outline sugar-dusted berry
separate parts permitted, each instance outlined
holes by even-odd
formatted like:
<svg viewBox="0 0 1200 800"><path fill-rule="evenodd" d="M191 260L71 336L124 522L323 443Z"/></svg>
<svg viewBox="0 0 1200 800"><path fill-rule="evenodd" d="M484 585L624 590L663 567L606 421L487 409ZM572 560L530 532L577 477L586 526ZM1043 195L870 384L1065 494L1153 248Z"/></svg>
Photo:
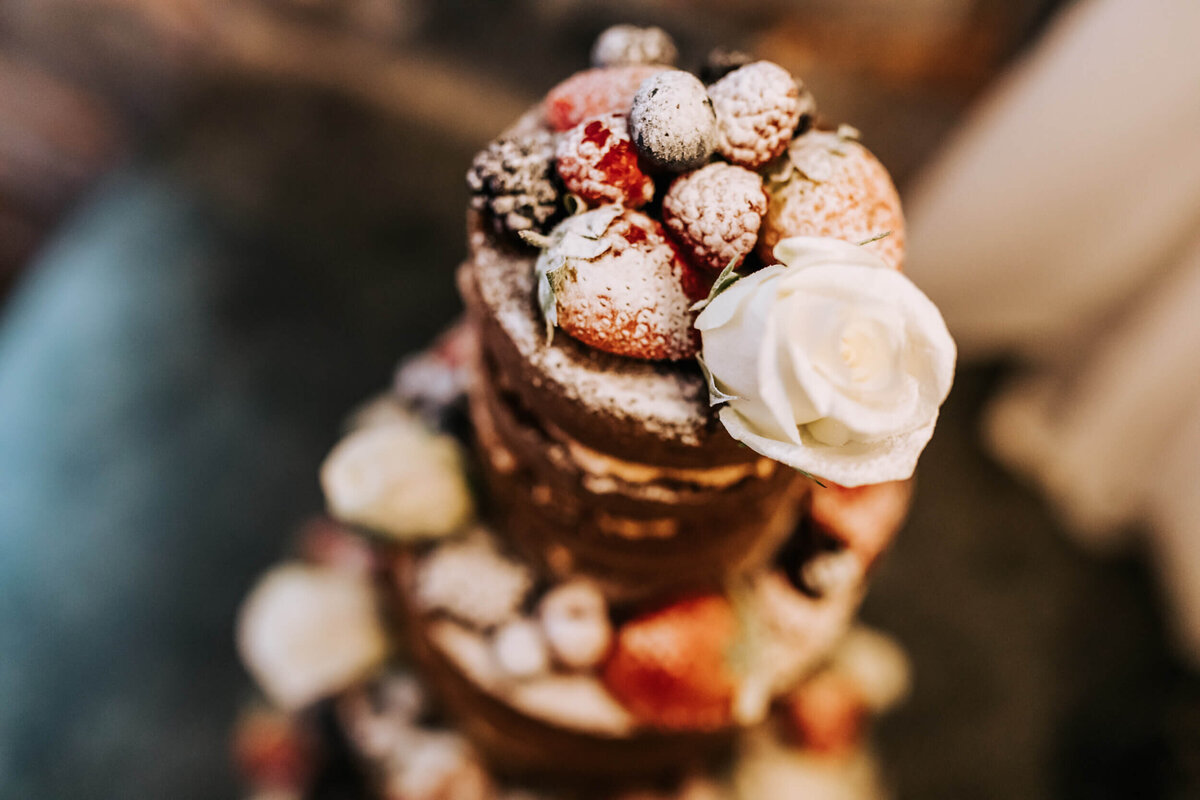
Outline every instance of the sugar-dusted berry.
<svg viewBox="0 0 1200 800"><path fill-rule="evenodd" d="M710 158L716 146L716 117L704 86L695 76L680 70L667 70L648 78L641 84L632 100L630 115L630 132L640 153L654 164L666 170L681 171L698 167Z"/></svg>
<svg viewBox="0 0 1200 800"><path fill-rule="evenodd" d="M901 269L905 248L905 227L898 194L886 169L855 137L855 131L844 127L840 132L811 131L795 139L788 148L788 161L770 185L770 202L758 244L759 253L767 263L774 263L772 249L782 239L794 236L826 236L864 245L894 268Z"/></svg>
<svg viewBox="0 0 1200 800"><path fill-rule="evenodd" d="M638 64L634 65L594 68L576 73L552 88L545 98L545 115L547 123L556 131L566 131L588 118L613 112L628 113L634 96L644 80L667 68L660 65Z"/></svg>
<svg viewBox="0 0 1200 800"><path fill-rule="evenodd" d="M788 71L772 62L759 61L736 69L709 87L708 92L716 113L718 129L717 147L721 155L732 163L754 169L766 164L783 153L804 115L814 113L815 105L810 94L804 91Z"/></svg>
<svg viewBox="0 0 1200 800"><path fill-rule="evenodd" d="M495 227L499 233L516 233L527 230L543 232L550 228L560 209L560 193L555 180L553 137L544 130L496 139L477 154L467 175L467 183L473 194L471 202L473 208L490 212Z"/></svg>
<svg viewBox="0 0 1200 800"><path fill-rule="evenodd" d="M567 190L583 199L590 207L613 202L631 208L640 208L653 198L655 190L654 180L642 170L638 162L638 156L628 132L628 123L624 114L612 113L585 120L562 136L558 144L556 160L558 173Z"/></svg>
<svg viewBox="0 0 1200 800"><path fill-rule="evenodd" d="M672 183L663 200L662 211L664 224L692 263L718 272L732 263L735 269L754 248L763 217L767 210L767 198L760 175L750 170L725 163L714 163L681 176Z"/></svg>
<svg viewBox="0 0 1200 800"><path fill-rule="evenodd" d="M639 212L609 205L565 219L550 235L535 267L539 277L539 300L551 331L555 324L572 337L596 349L628 357L651 360L681 360L695 355L697 343L690 306L693 302L685 288L687 266L667 238L660 223Z"/></svg>
<svg viewBox="0 0 1200 800"><path fill-rule="evenodd" d="M736 615L729 601L721 595L704 595L684 599L630 620L619 628L612 653L604 668L603 678L607 687L643 724L666 730L712 731L731 723L736 683L728 654L738 634Z"/></svg>
<svg viewBox="0 0 1200 800"><path fill-rule="evenodd" d="M591 63L597 67L647 64L674 65L678 56L677 48L669 34L659 27L641 27L620 23L607 29L596 39L591 52Z"/></svg>

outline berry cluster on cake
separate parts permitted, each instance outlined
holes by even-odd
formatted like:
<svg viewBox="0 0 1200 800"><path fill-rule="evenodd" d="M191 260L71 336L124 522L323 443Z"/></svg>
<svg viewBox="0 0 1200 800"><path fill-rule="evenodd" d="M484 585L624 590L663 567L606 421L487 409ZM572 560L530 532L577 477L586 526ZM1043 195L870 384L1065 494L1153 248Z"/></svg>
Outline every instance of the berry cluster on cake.
<svg viewBox="0 0 1200 800"><path fill-rule="evenodd" d="M556 797L648 798L874 797L879 785L862 741L863 721L904 694L905 660L892 642L852 621L872 567L908 514L913 470L953 379L954 346L936 309L902 273L904 234L899 199L886 171L847 126L823 130L810 92L781 66L729 51L715 52L697 75L675 68L676 46L662 30L616 26L596 40L592 67L569 77L477 156L469 171L468 256L457 275L468 313L431 348L402 365L393 390L357 412L321 470L330 516L302 536L299 558L270 572L246 601L238 632L244 660L277 711L258 710L244 727L239 752L259 786L302 787L313 708L331 709L341 738L382 796L396 800Z"/></svg>

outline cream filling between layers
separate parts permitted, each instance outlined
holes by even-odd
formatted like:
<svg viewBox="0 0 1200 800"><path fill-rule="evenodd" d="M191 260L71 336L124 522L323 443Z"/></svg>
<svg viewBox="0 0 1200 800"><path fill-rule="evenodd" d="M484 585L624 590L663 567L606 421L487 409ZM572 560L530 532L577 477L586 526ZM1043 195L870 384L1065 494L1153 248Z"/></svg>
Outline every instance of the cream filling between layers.
<svg viewBox="0 0 1200 800"><path fill-rule="evenodd" d="M603 479L615 479L630 485L646 485L667 481L711 489L725 489L751 477L768 478L774 473L778 463L766 458L758 458L754 462L705 468L668 467L624 460L598 451L581 443L550 424L546 424L547 433L566 447L570 459L586 476L596 480L588 488L598 493L617 490L615 484L609 489Z"/></svg>

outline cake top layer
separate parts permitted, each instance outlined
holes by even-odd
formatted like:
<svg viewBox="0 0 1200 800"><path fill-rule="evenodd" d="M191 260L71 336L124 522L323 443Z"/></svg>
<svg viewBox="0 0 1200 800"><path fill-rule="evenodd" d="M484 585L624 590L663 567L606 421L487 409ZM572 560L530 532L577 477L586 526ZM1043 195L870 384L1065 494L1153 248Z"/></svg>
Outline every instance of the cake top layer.
<svg viewBox="0 0 1200 800"><path fill-rule="evenodd" d="M699 447L716 433L708 403L709 397L704 378L694 362L673 363L624 358L589 347L559 332L548 341L546 328L533 301L535 293L534 256L521 253L500 243L473 214L469 234L472 274L482 302L522 360L547 392L560 396L564 402L579 406L580 414L593 416L600 429L612 424L642 431L646 435L685 447Z"/></svg>
<svg viewBox="0 0 1200 800"><path fill-rule="evenodd" d="M491 315L517 354L496 369L527 390L529 408L585 440L590 433L634 450L643 441L704 448L715 419L727 437L813 477L851 486L908 478L931 433L953 379L955 346L936 307L903 274L904 224L897 193L886 170L861 143L855 128L815 129L816 104L803 83L778 64L748 58L701 71L708 82L672 66L673 47L631 45L598 47L604 57L550 89L544 101L478 155L467 177L473 193L470 232L475 278L486 316Z"/></svg>

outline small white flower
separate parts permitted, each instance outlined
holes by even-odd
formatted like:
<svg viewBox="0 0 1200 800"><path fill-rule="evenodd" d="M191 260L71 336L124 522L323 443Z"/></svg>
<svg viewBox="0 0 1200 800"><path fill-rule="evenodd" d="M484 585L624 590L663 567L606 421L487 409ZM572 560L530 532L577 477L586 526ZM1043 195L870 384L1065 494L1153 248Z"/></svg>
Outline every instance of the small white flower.
<svg viewBox="0 0 1200 800"><path fill-rule="evenodd" d="M401 540L441 536L459 529L473 514L473 506L458 445L451 437L435 433L414 417L406 415L352 431L330 453L321 469L321 482L331 514L341 521L362 526Z"/></svg>
<svg viewBox="0 0 1200 800"><path fill-rule="evenodd" d="M278 566L262 577L241 608L238 629L238 647L244 663L270 699L285 709L296 709L347 688L373 670L386 657L387 640L377 614L375 596L366 578L329 568L295 564Z"/></svg>
<svg viewBox="0 0 1200 800"><path fill-rule="evenodd" d="M773 252L780 263L742 278L710 300L695 322L702 337L702 358L716 402L726 402L719 415L729 434L755 451L810 474L851 486L908 478L933 430L939 407L949 392L954 373L955 345L937 308L915 285L864 248L830 238L796 237L780 241Z"/></svg>

